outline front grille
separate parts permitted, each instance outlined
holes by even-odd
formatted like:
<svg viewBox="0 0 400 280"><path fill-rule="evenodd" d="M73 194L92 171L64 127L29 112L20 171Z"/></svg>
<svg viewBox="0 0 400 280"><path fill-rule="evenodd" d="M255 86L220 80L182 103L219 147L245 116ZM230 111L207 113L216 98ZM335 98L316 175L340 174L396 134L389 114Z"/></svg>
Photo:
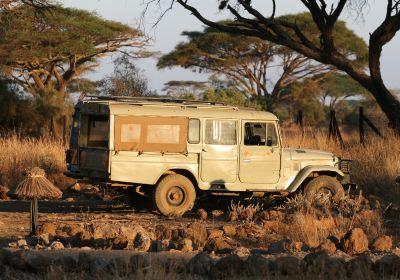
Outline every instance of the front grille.
<svg viewBox="0 0 400 280"><path fill-rule="evenodd" d="M339 164L339 169L344 173L350 173L351 171L351 160L341 160Z"/></svg>

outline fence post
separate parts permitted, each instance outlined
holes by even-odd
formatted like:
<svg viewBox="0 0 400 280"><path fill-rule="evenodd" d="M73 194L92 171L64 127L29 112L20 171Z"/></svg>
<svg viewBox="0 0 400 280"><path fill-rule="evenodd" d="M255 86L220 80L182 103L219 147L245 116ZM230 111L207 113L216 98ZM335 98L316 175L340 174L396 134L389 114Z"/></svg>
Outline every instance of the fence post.
<svg viewBox="0 0 400 280"><path fill-rule="evenodd" d="M67 139L67 120L66 116L64 116L62 117L63 127L63 137L62 135L63 139L62 140L64 145L66 145Z"/></svg>
<svg viewBox="0 0 400 280"><path fill-rule="evenodd" d="M363 144L365 143L365 138L364 121L364 109L363 107L359 107L359 131L360 143Z"/></svg>
<svg viewBox="0 0 400 280"><path fill-rule="evenodd" d="M298 112L296 123L297 121L297 123L300 127L302 134L303 135L304 135L304 131L303 116L303 112L304 111L300 110Z"/></svg>

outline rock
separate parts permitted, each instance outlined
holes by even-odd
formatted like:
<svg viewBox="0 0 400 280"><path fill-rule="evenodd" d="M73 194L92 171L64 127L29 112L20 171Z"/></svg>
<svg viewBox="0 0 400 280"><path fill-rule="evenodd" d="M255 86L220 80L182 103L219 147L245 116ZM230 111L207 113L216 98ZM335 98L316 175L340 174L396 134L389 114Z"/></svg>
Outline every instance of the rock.
<svg viewBox="0 0 400 280"><path fill-rule="evenodd" d="M236 228L236 235L238 238L242 238L243 239L248 237L248 235L245 227L241 226L241 227Z"/></svg>
<svg viewBox="0 0 400 280"><path fill-rule="evenodd" d="M151 240L149 236L149 235L146 234L141 232L137 234L135 239L133 243L134 249L140 252L145 252L149 251L151 244Z"/></svg>
<svg viewBox="0 0 400 280"><path fill-rule="evenodd" d="M354 228L354 229L347 233L344 238L343 241L343 251L351 255L358 254L368 251L368 239L364 232L361 228Z"/></svg>
<svg viewBox="0 0 400 280"><path fill-rule="evenodd" d="M133 255L130 259L130 263L132 271L135 273L142 272L146 272L146 270L150 268L150 263L149 259L147 255L137 254L138 255Z"/></svg>
<svg viewBox="0 0 400 280"><path fill-rule="evenodd" d="M6 264L17 270L28 270L29 268L29 266L27 260L27 256L25 252L20 250L13 253L10 253L5 261Z"/></svg>
<svg viewBox="0 0 400 280"><path fill-rule="evenodd" d="M123 236L119 237L118 237L114 239L113 238L112 244L112 248L118 250L122 250L128 247L128 240Z"/></svg>
<svg viewBox="0 0 400 280"><path fill-rule="evenodd" d="M274 270L280 274L280 275L287 276L294 276L299 274L300 270L300 261L298 258L291 256L284 256L276 259L273 264Z"/></svg>
<svg viewBox="0 0 400 280"><path fill-rule="evenodd" d="M32 258L27 258L27 263L31 270L37 273L45 274L51 268L53 261L51 258L41 255L38 255Z"/></svg>
<svg viewBox="0 0 400 280"><path fill-rule="evenodd" d="M144 240L148 241L148 245L150 248L150 241L151 239L149 234L142 226L135 224L134 224L130 226L121 226L119 229L119 234L116 236L125 236L128 241L129 244L133 244L136 240L140 240L141 238ZM140 235L139 239L137 236L140 234ZM118 232L118 229L115 230Z"/></svg>
<svg viewBox="0 0 400 280"><path fill-rule="evenodd" d="M232 254L220 259L211 269L210 274L210 276L211 274L213 279L235 279L242 278L246 272L244 269L245 263L239 256Z"/></svg>
<svg viewBox="0 0 400 280"><path fill-rule="evenodd" d="M352 259L347 262L346 265L347 275L350 276L349 279L367 279L371 278L371 271L373 262L369 256L363 253Z"/></svg>
<svg viewBox="0 0 400 280"><path fill-rule="evenodd" d="M393 279L394 279L400 276L400 257L395 255L385 255L380 259L375 262L374 269L377 274L382 278L380 279L389 279L392 275Z"/></svg>
<svg viewBox="0 0 400 280"><path fill-rule="evenodd" d="M43 223L39 228L37 232L38 235L44 234L48 234L48 235L53 237L57 235L56 234L57 226L55 224L51 223Z"/></svg>
<svg viewBox="0 0 400 280"><path fill-rule="evenodd" d="M183 230L183 237L191 239L195 248L201 247L206 241L208 237L208 235L206 227L203 223L197 222L195 222L189 225L188 226L188 227Z"/></svg>
<svg viewBox="0 0 400 280"><path fill-rule="evenodd" d="M232 237L236 235L236 228L234 226L230 225L224 225L222 228L223 231L226 236Z"/></svg>
<svg viewBox="0 0 400 280"><path fill-rule="evenodd" d="M214 252L220 254L230 253L234 249L232 248L236 245L235 242L231 239L222 237L218 237L218 238L208 240L204 247L204 250L210 252Z"/></svg>
<svg viewBox="0 0 400 280"><path fill-rule="evenodd" d="M76 200L72 197L69 197L65 199L65 201L71 203L75 201Z"/></svg>
<svg viewBox="0 0 400 280"><path fill-rule="evenodd" d="M156 226L155 231L156 239L160 240L171 239L172 237L172 230L167 226L163 224Z"/></svg>
<svg viewBox="0 0 400 280"><path fill-rule="evenodd" d="M40 234L38 237L38 243L43 245L48 246L50 243L50 238L48 233L42 233L44 234Z"/></svg>
<svg viewBox="0 0 400 280"><path fill-rule="evenodd" d="M302 242L292 242L289 247L290 252L294 252L295 253L309 250L308 246L306 245Z"/></svg>
<svg viewBox="0 0 400 280"><path fill-rule="evenodd" d="M151 242L151 247L150 251L153 252L159 252L168 251L170 249L170 245L171 241L169 240L155 240Z"/></svg>
<svg viewBox="0 0 400 280"><path fill-rule="evenodd" d="M213 210L211 213L212 218L216 219L222 216L223 214L224 216L224 212L220 210Z"/></svg>
<svg viewBox="0 0 400 280"><path fill-rule="evenodd" d="M183 239L180 243L178 248L183 252L192 252L193 250L193 244L192 240L188 239Z"/></svg>
<svg viewBox="0 0 400 280"><path fill-rule="evenodd" d="M331 279L333 274L335 277L335 279L346 279L346 273L345 266L344 262L336 258L330 257L325 253L310 253L303 258L301 265L303 272L307 275L318 275L318 279Z"/></svg>
<svg viewBox="0 0 400 280"><path fill-rule="evenodd" d="M222 237L224 233L222 230L221 230L212 229L208 231L208 237L209 239L213 239L218 237Z"/></svg>
<svg viewBox="0 0 400 280"><path fill-rule="evenodd" d="M324 252L330 255L333 255L337 250L335 243L328 239L327 239L322 243L321 243L319 247L318 247L316 251L319 252Z"/></svg>
<svg viewBox="0 0 400 280"><path fill-rule="evenodd" d="M247 208L240 212L239 217L239 219L249 221L253 220L255 213L254 209L250 207Z"/></svg>
<svg viewBox="0 0 400 280"><path fill-rule="evenodd" d="M383 252L390 251L392 248L392 244L393 246L392 238L389 236L385 235L377 238L373 243L371 247L372 249L373 250L377 252Z"/></svg>
<svg viewBox="0 0 400 280"><path fill-rule="evenodd" d="M50 248L53 250L59 250L64 249L64 245L60 242L59 241L55 241L51 244Z"/></svg>
<svg viewBox="0 0 400 280"><path fill-rule="evenodd" d="M8 247L13 249L17 249L18 247L17 242L12 242L8 244Z"/></svg>
<svg viewBox="0 0 400 280"><path fill-rule="evenodd" d="M230 211L228 217L228 219L227 220L231 222L237 221L239 218L239 216L237 212L235 211Z"/></svg>
<svg viewBox="0 0 400 280"><path fill-rule="evenodd" d="M206 211L203 209L198 209L196 213L197 213L197 217L202 220L206 220L208 217L208 215L207 211Z"/></svg>
<svg viewBox="0 0 400 280"><path fill-rule="evenodd" d="M187 271L191 274L196 274L204 277L208 275L213 264L213 259L207 253L203 252L201 252L195 256L187 263L186 267Z"/></svg>
<svg viewBox="0 0 400 280"><path fill-rule="evenodd" d="M270 243L268 247L268 253L271 254L280 254L289 251L291 243L292 243L291 240L285 239L284 240L280 240L275 242Z"/></svg>
<svg viewBox="0 0 400 280"><path fill-rule="evenodd" d="M22 247L28 246L27 241L25 239L21 239L17 241L17 246L21 248Z"/></svg>
<svg viewBox="0 0 400 280"><path fill-rule="evenodd" d="M12 253L8 250L1 248L0 249L0 267L2 266L9 257L11 254Z"/></svg>
<svg viewBox="0 0 400 280"><path fill-rule="evenodd" d="M10 198L8 196L8 192L10 191L9 188L8 188L4 186L0 186L0 200L9 200Z"/></svg>
<svg viewBox="0 0 400 280"><path fill-rule="evenodd" d="M83 189L82 188L79 183L76 183L70 187L70 190L77 192L79 192Z"/></svg>
<svg viewBox="0 0 400 280"><path fill-rule="evenodd" d="M283 221L285 217L285 213L281 211L273 210L264 210L266 211L262 211L259 216L260 218L261 219L265 221Z"/></svg>
<svg viewBox="0 0 400 280"><path fill-rule="evenodd" d="M247 275L252 276L257 279L263 277L261 278L267 279L267 277L272 269L272 262L263 257L262 255L258 254L251 254L247 259L245 263L245 267L247 274Z"/></svg>
<svg viewBox="0 0 400 280"><path fill-rule="evenodd" d="M249 249L241 246L236 248L235 248L232 253L238 255L240 257L246 257L250 255L251 253Z"/></svg>

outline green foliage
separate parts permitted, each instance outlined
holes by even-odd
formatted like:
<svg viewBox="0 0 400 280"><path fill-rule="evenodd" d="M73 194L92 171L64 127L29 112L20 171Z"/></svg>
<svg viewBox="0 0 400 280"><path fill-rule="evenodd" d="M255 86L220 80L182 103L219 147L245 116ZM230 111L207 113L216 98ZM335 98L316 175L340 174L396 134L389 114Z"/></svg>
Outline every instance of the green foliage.
<svg viewBox="0 0 400 280"><path fill-rule="evenodd" d="M21 16L14 17L12 12L4 12L1 17L2 31L2 35L0 41L0 60L1 62L13 65L18 61L34 63L38 65L53 60L69 61L72 56L85 56L94 53L97 46L119 38L129 37L135 38L141 35L139 31L126 25L113 21L105 20L93 13L72 8L54 7L49 11L42 13L38 16L34 8L27 6L21 6L18 11Z"/></svg>
<svg viewBox="0 0 400 280"><path fill-rule="evenodd" d="M193 100L198 98L200 92L206 90L208 86L208 82L197 81L183 80L173 80L166 83L165 84L163 90L169 96L175 97L177 98Z"/></svg>
<svg viewBox="0 0 400 280"><path fill-rule="evenodd" d="M149 88L148 81L139 68L135 65L130 57L126 55L122 55L114 61L114 72L109 76L105 78L99 82L99 87L96 92L100 95L119 96L147 96L156 95L156 93Z"/></svg>
<svg viewBox="0 0 400 280"><path fill-rule="evenodd" d="M333 34L336 48L340 51L340 53L357 63L360 68L365 67L368 60L368 47L365 41L348 28L345 22L340 20L336 22ZM295 23L299 28L307 37L311 41L322 48L320 36L320 32L317 27L310 13L305 12L303 13L287 15L278 18L291 23ZM296 38L295 34L291 29L287 29L288 35Z"/></svg>
<svg viewBox="0 0 400 280"><path fill-rule="evenodd" d="M229 86L229 83L226 87L225 83L222 87L220 83L219 85L214 81L213 85L208 89L202 93L202 99L205 101L220 102L225 104L234 106L243 107L253 108L259 110L263 109L262 108L258 101L249 99L243 91L239 91L236 87Z"/></svg>

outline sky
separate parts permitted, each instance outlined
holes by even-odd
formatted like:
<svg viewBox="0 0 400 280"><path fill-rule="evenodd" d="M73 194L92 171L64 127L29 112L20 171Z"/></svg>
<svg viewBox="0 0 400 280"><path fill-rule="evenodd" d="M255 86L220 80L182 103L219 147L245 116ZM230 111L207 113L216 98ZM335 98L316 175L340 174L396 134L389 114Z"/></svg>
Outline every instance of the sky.
<svg viewBox="0 0 400 280"><path fill-rule="evenodd" d="M143 18L142 17L145 6L142 0L62 0L63 6L72 7L93 11L105 19L114 20L136 27L142 28L151 39L149 50L165 54L172 50L177 43L185 40L181 33L186 30L202 30L204 26L193 16L179 5L174 5L172 9L166 13L158 24L154 26L160 14L167 6L160 7L151 4ZM150 87L160 93L165 83L171 80L197 80L202 81L207 80L207 76L177 67L171 69L157 70L155 58L139 59L136 63L143 71L149 82ZM380 23L385 15L385 6L382 0L372 0L369 7L365 7L363 19L347 12L339 19L346 21L349 28L368 42L369 36ZM397 65L400 65L400 35L396 36L384 49L382 59L382 71L384 80L389 88L400 88L400 80ZM191 0L191 2L199 7L201 11L206 11L210 19L225 19L231 15L227 13L218 11L215 0ZM287 0L279 0L277 7L277 16L304 11L301 1ZM112 72L113 68L112 60L113 56L103 60L97 71L87 76L93 80L99 79ZM262 0L254 0L252 4L267 15L271 10L270 1Z"/></svg>

